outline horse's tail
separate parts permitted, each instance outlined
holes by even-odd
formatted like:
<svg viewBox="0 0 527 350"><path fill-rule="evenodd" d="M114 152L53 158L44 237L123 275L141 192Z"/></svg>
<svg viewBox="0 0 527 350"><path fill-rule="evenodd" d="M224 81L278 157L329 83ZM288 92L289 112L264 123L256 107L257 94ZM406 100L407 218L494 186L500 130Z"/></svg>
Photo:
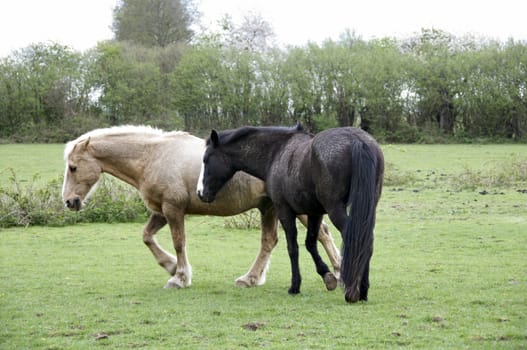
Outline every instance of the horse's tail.
<svg viewBox="0 0 527 350"><path fill-rule="evenodd" d="M354 139L352 146L352 166L350 191L346 209L348 215L343 234L343 252L341 277L345 287L345 299L349 302L356 302L360 299L367 300L367 290L369 286L369 262L373 252L373 231L375 223L375 211L378 198L376 193L377 165L378 159L375 151L371 145Z"/></svg>

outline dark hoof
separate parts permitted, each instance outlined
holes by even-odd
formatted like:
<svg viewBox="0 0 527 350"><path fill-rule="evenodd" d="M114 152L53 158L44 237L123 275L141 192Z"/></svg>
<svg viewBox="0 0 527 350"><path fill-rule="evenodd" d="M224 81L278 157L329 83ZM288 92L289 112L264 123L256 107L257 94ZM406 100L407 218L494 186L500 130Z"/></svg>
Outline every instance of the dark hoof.
<svg viewBox="0 0 527 350"><path fill-rule="evenodd" d="M346 302L351 303L356 303L358 300L359 302L360 294L358 288L351 288L347 287L345 291L345 298Z"/></svg>
<svg viewBox="0 0 527 350"><path fill-rule="evenodd" d="M324 275L323 279L325 284L328 291L332 291L335 290L338 284L338 281L334 274L330 272L328 272Z"/></svg>
<svg viewBox="0 0 527 350"><path fill-rule="evenodd" d="M295 295L300 293L300 289L298 288L294 288L292 287L288 289L288 293L291 295Z"/></svg>

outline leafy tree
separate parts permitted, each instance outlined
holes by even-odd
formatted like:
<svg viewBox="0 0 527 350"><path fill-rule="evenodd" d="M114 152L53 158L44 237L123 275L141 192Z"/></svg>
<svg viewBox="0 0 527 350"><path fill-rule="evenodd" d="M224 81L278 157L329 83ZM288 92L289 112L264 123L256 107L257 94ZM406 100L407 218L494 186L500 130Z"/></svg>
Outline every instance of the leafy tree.
<svg viewBox="0 0 527 350"><path fill-rule="evenodd" d="M33 95L30 93L27 67L18 63L12 58L9 57L4 59L0 63L0 136L6 137L15 133L19 130L27 126L30 122L29 117L33 108Z"/></svg>
<svg viewBox="0 0 527 350"><path fill-rule="evenodd" d="M120 0L117 6L114 10L114 20L112 28L117 41L129 41L143 46L150 47L156 46L161 47L166 47L172 44L182 43L186 43L190 41L193 35L191 26L196 19L197 13L191 0Z"/></svg>
<svg viewBox="0 0 527 350"><path fill-rule="evenodd" d="M184 119L186 129L208 129L212 127L218 127L222 128L239 126L245 124L257 124L259 120L258 107L260 103L258 92L260 88L261 82L257 76L260 71L257 59L258 56L246 51L240 53L230 48L210 47L198 47L188 51L184 56L174 72L175 80L175 97L177 109Z"/></svg>
<svg viewBox="0 0 527 350"><path fill-rule="evenodd" d="M370 131L380 132L396 129L400 126L404 126L402 92L405 85L404 61L394 42L387 40L366 42L354 36L345 36L340 42L326 41L322 46L312 43L306 47L292 49L286 59L286 73L290 87L292 112L296 119L302 121L315 131L334 126L345 126L356 125Z"/></svg>
<svg viewBox="0 0 527 350"><path fill-rule="evenodd" d="M88 89L84 82L84 73L81 55L62 45L54 43L50 44L35 44L14 53L12 57L3 60L0 69L2 73L0 88L3 96L0 100L2 125L8 130L14 131L19 128L35 126L42 127L54 127L87 108L88 100Z"/></svg>
<svg viewBox="0 0 527 350"><path fill-rule="evenodd" d="M222 78L221 53L219 48L210 46L198 46L187 51L174 71L172 79L174 87L175 103L177 110L184 120L184 127L186 130L209 129L219 122L221 112L219 91Z"/></svg>
<svg viewBox="0 0 527 350"><path fill-rule="evenodd" d="M265 56L259 56L259 70L257 74L259 83L255 92L255 97L257 113L259 117L259 123L263 125L293 125L296 121L291 115L289 106L291 101L290 94L290 87L285 77L286 73L285 65L286 55L284 51L276 49L274 50L268 50Z"/></svg>
<svg viewBox="0 0 527 350"><path fill-rule="evenodd" d="M507 137L518 139L522 138L527 132L527 45L523 43L511 41L507 44L504 54L503 66L505 73L503 77L506 87L505 92L508 98L508 106L504 112Z"/></svg>
<svg viewBox="0 0 527 350"><path fill-rule="evenodd" d="M284 62L284 74L290 91L289 95L290 101L289 107L291 118L297 122L301 122L309 129L313 131L317 131L317 121L321 118L323 111L324 87L324 78L318 66L320 60L316 58L320 51L317 45L313 44L306 48L300 48L298 47L290 48ZM335 118L328 113L327 118Z"/></svg>
<svg viewBox="0 0 527 350"><path fill-rule="evenodd" d="M527 68L527 48L521 44L510 42L503 48L497 43L491 44L474 51L467 52L462 56L462 60L458 65L464 68L463 78L458 89L460 93L455 104L459 108L461 119L458 125L460 134L470 137L484 136L489 137L512 138L517 139L522 137L527 130L527 98L526 94Z"/></svg>
<svg viewBox="0 0 527 350"><path fill-rule="evenodd" d="M108 122L112 125L127 123L141 123L162 113L162 107L160 90L162 81L159 66L155 59L156 51L129 44L108 42L99 44L93 55L95 55L92 76L94 88L99 92L98 102L102 111L108 117Z"/></svg>
<svg viewBox="0 0 527 350"><path fill-rule="evenodd" d="M416 37L411 45L415 60L413 72L415 80L416 92L419 96L417 119L418 125L423 128L435 128L451 136L454 132L454 127L456 120L456 112L452 102L456 92L453 88L456 86L459 77L456 73L452 58L458 51L456 47L456 38L452 35L443 31L432 29L423 29L420 36Z"/></svg>

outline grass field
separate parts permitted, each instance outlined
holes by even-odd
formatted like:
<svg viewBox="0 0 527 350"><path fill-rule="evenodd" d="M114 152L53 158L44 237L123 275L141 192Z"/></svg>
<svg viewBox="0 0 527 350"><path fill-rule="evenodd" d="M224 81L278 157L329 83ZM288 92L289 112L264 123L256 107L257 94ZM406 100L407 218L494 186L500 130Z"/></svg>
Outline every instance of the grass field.
<svg viewBox="0 0 527 350"><path fill-rule="evenodd" d="M374 257L372 261L370 298L368 303L346 304L341 291L326 292L305 249L301 251L302 293L294 297L287 295L290 273L283 235L274 253L266 285L251 289L234 288L234 279L247 271L256 253L259 242L259 230L226 229L222 218L193 216L187 219L188 252L193 269L193 286L184 290L161 289L168 277L156 264L141 240L141 224L84 224L57 228L37 227L4 229L0 234L0 345L0 349L184 348L238 349L249 348L321 349L374 349L397 348L447 349L527 348L527 205L527 182L522 172L527 170L527 145L385 145L384 149L390 181L379 204ZM1 145L0 150L0 170L12 167L21 179L30 179L37 171L45 178L60 176L63 172L62 145ZM171 249L167 229L158 234L162 246ZM339 241L339 233L332 229L335 239Z"/></svg>
<svg viewBox="0 0 527 350"><path fill-rule="evenodd" d="M34 177L38 177L38 180L43 182L56 178L64 173L64 159L63 155L64 145L60 144L36 144L32 145L18 144L12 144L8 145L0 145L0 183L5 183L12 175L13 170L21 182L26 182L31 181Z"/></svg>

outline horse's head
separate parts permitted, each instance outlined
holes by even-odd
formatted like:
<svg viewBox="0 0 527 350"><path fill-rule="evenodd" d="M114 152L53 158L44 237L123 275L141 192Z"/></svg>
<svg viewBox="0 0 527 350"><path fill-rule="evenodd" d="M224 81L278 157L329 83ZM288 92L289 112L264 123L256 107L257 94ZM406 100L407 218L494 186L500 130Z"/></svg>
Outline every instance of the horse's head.
<svg viewBox="0 0 527 350"><path fill-rule="evenodd" d="M200 199L205 202L212 202L215 198L217 194L225 184L232 178L236 171L232 163L224 152L219 142L219 138L216 131L212 130L210 138L207 141L207 145L200 174L197 185L197 194Z"/></svg>
<svg viewBox="0 0 527 350"><path fill-rule="evenodd" d="M94 157L89 154L89 146L90 138L80 141L75 144L71 142L67 144L65 151L65 161L66 163L63 186L62 195L65 205L70 209L75 210L80 210L84 201L88 198L90 191L99 179L102 170Z"/></svg>

